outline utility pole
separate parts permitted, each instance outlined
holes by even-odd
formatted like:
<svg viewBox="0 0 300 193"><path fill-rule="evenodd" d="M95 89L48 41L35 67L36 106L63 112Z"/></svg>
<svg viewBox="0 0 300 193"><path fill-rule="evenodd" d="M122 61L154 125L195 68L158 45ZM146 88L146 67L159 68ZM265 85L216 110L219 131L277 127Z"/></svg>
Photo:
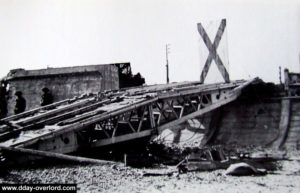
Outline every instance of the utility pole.
<svg viewBox="0 0 300 193"><path fill-rule="evenodd" d="M281 71L281 66L279 66L279 77L280 85L282 85Z"/></svg>
<svg viewBox="0 0 300 193"><path fill-rule="evenodd" d="M169 45L171 44L166 44L166 70L167 84L169 83L169 69L168 60L169 48L170 50Z"/></svg>

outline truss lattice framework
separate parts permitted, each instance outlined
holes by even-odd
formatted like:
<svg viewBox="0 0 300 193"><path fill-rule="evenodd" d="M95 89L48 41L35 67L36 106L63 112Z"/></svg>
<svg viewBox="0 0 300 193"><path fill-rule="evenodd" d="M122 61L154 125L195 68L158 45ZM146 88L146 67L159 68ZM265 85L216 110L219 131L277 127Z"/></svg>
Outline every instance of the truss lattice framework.
<svg viewBox="0 0 300 193"><path fill-rule="evenodd" d="M19 116L9 117L4 121L13 121L17 127L13 131L21 132L26 130L21 136L2 143L2 146L33 148L35 149L63 153L69 153L77 150L83 147L98 147L150 136L160 133L167 128L171 128L188 120L202 115L230 102L236 99L240 94L243 88L258 79L254 79L247 81L238 81L230 83L224 83L208 85L196 84L188 84L178 87L171 85L167 85L160 89L156 86L153 90L149 87L146 91L138 90L132 94L122 97L118 95L114 98L100 101L93 98L84 99L75 103L41 113L38 109L35 114L26 117L29 112L24 113L24 118L19 119ZM2 125L4 129L9 126ZM28 130L29 135L25 135Z"/></svg>
<svg viewBox="0 0 300 193"><path fill-rule="evenodd" d="M96 147L129 140L148 136L160 132L166 128L169 128L186 121L190 119L208 112L236 99L239 94L238 92L234 92L229 87L228 89L216 90L205 93L198 93L178 96L169 98L157 98L157 100L152 101L130 111L114 115L108 119L97 122L91 127L89 133L94 133L87 135L90 137L88 141L92 147Z"/></svg>

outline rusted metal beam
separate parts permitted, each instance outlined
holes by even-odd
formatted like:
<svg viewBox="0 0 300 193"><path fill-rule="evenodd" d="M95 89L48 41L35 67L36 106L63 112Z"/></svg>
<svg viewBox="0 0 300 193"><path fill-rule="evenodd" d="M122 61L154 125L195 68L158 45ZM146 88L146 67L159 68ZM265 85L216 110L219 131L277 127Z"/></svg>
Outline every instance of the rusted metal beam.
<svg viewBox="0 0 300 193"><path fill-rule="evenodd" d="M30 117L23 120L22 119L20 120L15 121L14 123L21 126L26 126L26 124L29 124L35 122L35 121L43 119L48 117L55 116L59 113L62 113L71 109L78 108L88 104L89 103L93 102L96 99L94 98L88 98L90 99L85 99L79 102L76 102L74 103L61 108L51 110L47 112L35 115L35 116Z"/></svg>

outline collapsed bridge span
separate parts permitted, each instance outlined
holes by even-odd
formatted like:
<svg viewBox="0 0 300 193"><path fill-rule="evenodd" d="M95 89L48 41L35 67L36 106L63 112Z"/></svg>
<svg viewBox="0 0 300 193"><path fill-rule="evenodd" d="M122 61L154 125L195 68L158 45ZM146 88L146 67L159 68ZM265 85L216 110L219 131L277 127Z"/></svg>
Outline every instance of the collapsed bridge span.
<svg viewBox="0 0 300 193"><path fill-rule="evenodd" d="M198 82L191 82L175 83L164 85L158 85L139 87L113 92L104 92L100 94L80 97L55 103L50 105L28 111L17 115L11 116L1 120L0 135L0 146L5 147L17 147L60 153L70 153L87 148L100 147L113 144L151 136L160 132L165 129L184 122L190 119L204 114L233 101L241 94L242 89L246 87L250 84L259 80L258 78L246 81L243 80L226 83L209 84L205 85Z"/></svg>

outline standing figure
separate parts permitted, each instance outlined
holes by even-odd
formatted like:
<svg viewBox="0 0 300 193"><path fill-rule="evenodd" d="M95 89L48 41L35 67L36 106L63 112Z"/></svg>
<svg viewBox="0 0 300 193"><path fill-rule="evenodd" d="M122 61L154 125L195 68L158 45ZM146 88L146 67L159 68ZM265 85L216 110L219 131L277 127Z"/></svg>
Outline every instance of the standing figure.
<svg viewBox="0 0 300 193"><path fill-rule="evenodd" d="M53 103L53 98L48 88L44 88L42 89L43 93L41 97L41 106L45 106L50 104Z"/></svg>
<svg viewBox="0 0 300 193"><path fill-rule="evenodd" d="M16 99L16 105L14 111L15 114L18 114L24 112L26 108L26 101L22 95L22 92L18 91L15 93Z"/></svg>
<svg viewBox="0 0 300 193"><path fill-rule="evenodd" d="M2 118L6 116L7 114L7 93L8 95L6 88L7 90L7 82L5 80L1 80L0 85L1 83L0 88L0 118Z"/></svg>

